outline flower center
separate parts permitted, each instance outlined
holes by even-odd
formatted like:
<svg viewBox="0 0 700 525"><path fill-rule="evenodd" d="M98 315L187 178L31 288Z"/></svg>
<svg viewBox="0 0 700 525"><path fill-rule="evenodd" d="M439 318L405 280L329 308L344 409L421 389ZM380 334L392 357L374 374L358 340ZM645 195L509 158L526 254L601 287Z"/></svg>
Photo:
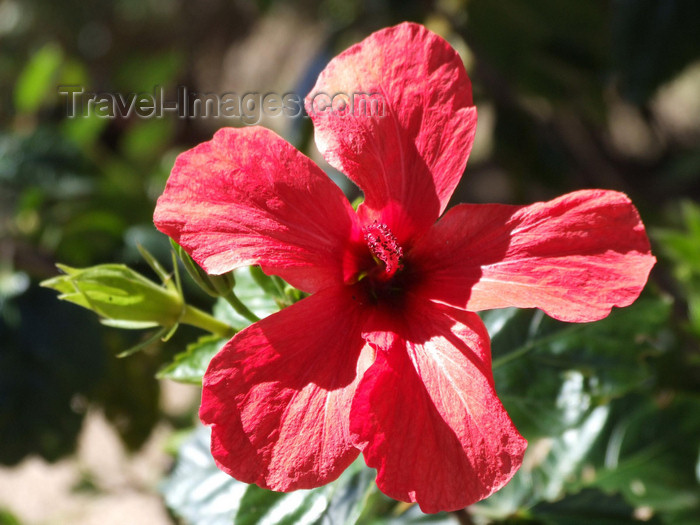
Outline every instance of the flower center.
<svg viewBox="0 0 700 525"><path fill-rule="evenodd" d="M386 224L380 224L375 221L372 225L367 226L363 229L364 237L370 252L377 263L383 263L383 271L379 274L373 276L382 280L389 280L399 271L403 269L403 251L396 237Z"/></svg>

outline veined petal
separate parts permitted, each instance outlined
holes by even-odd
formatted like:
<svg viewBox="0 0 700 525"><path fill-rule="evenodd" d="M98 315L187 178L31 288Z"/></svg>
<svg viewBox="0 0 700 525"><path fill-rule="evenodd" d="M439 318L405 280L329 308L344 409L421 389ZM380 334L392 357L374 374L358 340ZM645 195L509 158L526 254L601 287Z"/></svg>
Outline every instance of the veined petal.
<svg viewBox="0 0 700 525"><path fill-rule="evenodd" d="M350 427L368 465L378 469L377 485L384 493L396 499L418 503L424 512L449 511L459 509L487 497L507 483L520 466L526 443L516 430L496 395L490 367L489 336L477 314L461 311L445 306L416 300L401 332L389 348L378 349L375 363L368 369L358 387L352 407Z"/></svg>
<svg viewBox="0 0 700 525"><path fill-rule="evenodd" d="M628 306L638 297L655 262L644 227L636 209L624 194L605 190L582 190L548 201L525 206L493 205L459 205L448 211L415 248L410 256L424 277L416 292L426 297L473 311L511 306L540 308L555 319L573 322L594 321L607 316L613 306Z"/></svg>
<svg viewBox="0 0 700 525"><path fill-rule="evenodd" d="M316 487L336 479L360 452L351 443L348 426L351 402L359 378L370 363L372 353L360 336L360 314L343 289L335 288L321 291L252 325L235 336L213 359L204 378L200 416L202 422L212 426L212 453L220 469L239 480L279 491Z"/></svg>
<svg viewBox="0 0 700 525"><path fill-rule="evenodd" d="M352 234L356 216L340 189L310 160L273 132L261 127L220 129L211 140L181 154L177 159L164 192L158 200L154 216L156 227L174 239L209 273L220 274L241 266L260 264L266 272L279 275L298 288L311 292L324 286L342 281L342 258L345 244Z"/></svg>
<svg viewBox="0 0 700 525"><path fill-rule="evenodd" d="M463 172L473 141L476 124L476 110L472 103L471 85L459 55L445 40L414 23L405 23L377 32L335 57L321 74L314 88L306 98L306 109L314 123L316 144L326 160L333 166L346 174L364 191L365 199L361 212L367 215L366 221L377 220L388 225L400 240L406 240L413 232L427 229L442 213ZM344 113L338 110L344 99L348 104Z"/></svg>

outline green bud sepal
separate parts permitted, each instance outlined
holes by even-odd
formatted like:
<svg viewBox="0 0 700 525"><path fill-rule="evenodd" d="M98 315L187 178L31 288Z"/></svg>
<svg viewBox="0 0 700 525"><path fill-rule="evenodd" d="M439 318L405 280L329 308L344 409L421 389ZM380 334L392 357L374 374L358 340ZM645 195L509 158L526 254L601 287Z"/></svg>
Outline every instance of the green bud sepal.
<svg viewBox="0 0 700 525"><path fill-rule="evenodd" d="M221 337L231 337L235 332L231 327L208 314L187 304L184 300L176 268L173 279L149 253L141 248L141 253L161 279L162 284L157 284L134 270L122 264L105 264L81 269L59 264L58 268L65 274L43 281L40 285L60 292L59 299L74 303L96 313L105 325L125 329L146 329L160 326L161 328L146 341L124 352L120 356L129 355L160 339L166 341L173 335L180 323L190 324L207 330Z"/></svg>

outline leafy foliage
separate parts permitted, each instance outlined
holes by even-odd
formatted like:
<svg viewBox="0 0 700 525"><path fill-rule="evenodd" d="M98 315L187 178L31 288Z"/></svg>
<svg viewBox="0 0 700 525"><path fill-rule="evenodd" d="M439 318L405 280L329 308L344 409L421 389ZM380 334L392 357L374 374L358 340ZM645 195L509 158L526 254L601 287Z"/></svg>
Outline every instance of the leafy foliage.
<svg viewBox="0 0 700 525"><path fill-rule="evenodd" d="M686 200L681 206L683 230L662 229L654 232L654 236L662 242L661 246L665 256L674 262L673 271L675 277L682 287L682 293L688 303L688 313L691 329L700 336L700 206Z"/></svg>
<svg viewBox="0 0 700 525"><path fill-rule="evenodd" d="M606 525L618 525L646 523L652 525L657 525L661 522L654 517L650 518L646 516L636 517L634 508L626 502L619 496L609 496L595 490L588 489L551 503L540 503L531 509L530 513L535 522L545 525L587 525L592 523Z"/></svg>
<svg viewBox="0 0 700 525"><path fill-rule="evenodd" d="M599 322L587 324L570 324L558 322L537 311L508 309L485 312L483 317L492 335L492 346L494 375L499 395L516 423L530 437L565 430L578 423L596 407L653 382L650 358L666 351L666 326L670 313L670 303L657 298L639 299L632 307L613 311L609 317Z"/></svg>
<svg viewBox="0 0 700 525"><path fill-rule="evenodd" d="M696 516L700 508L700 478L697 471L697 465L700 458L700 420L697 416L700 405L700 399L683 395L662 395L653 400L638 396L631 396L613 404L610 422L598 448L591 457L599 467L589 471L586 485L595 487L608 493L622 494L628 503L659 515L663 524L687 523L682 516Z"/></svg>
<svg viewBox="0 0 700 525"><path fill-rule="evenodd" d="M167 503L175 513L183 517L192 525L252 525L260 523L273 523L283 525L306 523L313 525L348 525L356 523L362 512L368 493L373 490L374 473L357 462L347 469L338 480L318 489L297 491L290 493L278 493L237 481L218 470L209 451L209 430L200 426L180 448L176 468L161 487Z"/></svg>
<svg viewBox="0 0 700 525"><path fill-rule="evenodd" d="M657 359L678 351L677 343L668 333L669 301L648 296L626 309L615 311L603 321L582 325L569 325L552 320L536 312L509 310L487 312L483 315L493 337L494 373L501 398L518 426L530 442L524 465L509 485L484 502L475 505L475 512L502 519L517 515L537 516L544 523L586 523L594 519L602 523L634 523L633 509L642 509L643 516L653 516L658 523L674 523L700 510L697 472L699 421L696 416L700 399L682 394L654 393L657 382L654 367Z"/></svg>
<svg viewBox="0 0 700 525"><path fill-rule="evenodd" d="M210 360L223 346L227 340L214 336L203 336L195 342L188 345L186 351L178 354L174 357L173 361L159 371L157 377L161 379L168 379L180 382L201 385L203 376Z"/></svg>

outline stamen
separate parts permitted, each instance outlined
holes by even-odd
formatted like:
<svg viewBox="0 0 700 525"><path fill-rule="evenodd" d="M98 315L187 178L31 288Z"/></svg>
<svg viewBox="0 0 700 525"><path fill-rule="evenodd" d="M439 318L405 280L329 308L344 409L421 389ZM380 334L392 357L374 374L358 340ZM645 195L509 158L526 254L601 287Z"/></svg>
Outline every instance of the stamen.
<svg viewBox="0 0 700 525"><path fill-rule="evenodd" d="M370 251L377 262L384 263L384 273L386 278L392 277L395 273L403 268L403 251L396 237L386 224L381 224L376 222L364 228L364 238Z"/></svg>

